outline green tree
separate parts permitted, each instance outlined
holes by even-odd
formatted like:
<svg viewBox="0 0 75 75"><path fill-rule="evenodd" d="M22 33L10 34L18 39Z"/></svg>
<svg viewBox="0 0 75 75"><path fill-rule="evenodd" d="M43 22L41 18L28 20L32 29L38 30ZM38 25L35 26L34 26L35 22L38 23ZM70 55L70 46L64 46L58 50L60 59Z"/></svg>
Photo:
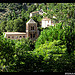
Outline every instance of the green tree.
<svg viewBox="0 0 75 75"><path fill-rule="evenodd" d="M14 21L12 20L8 21L7 22L6 30L9 32L12 32L13 30L14 23L13 25Z"/></svg>
<svg viewBox="0 0 75 75"><path fill-rule="evenodd" d="M75 42L74 41L75 32L72 32L71 34L71 27L69 26L62 26L62 23L59 23L55 26L50 26L49 28L45 29L41 32L41 34L38 38L35 45L35 48L38 48L40 45L45 43L45 41L50 41L51 42L55 40L62 40L65 45L66 45L68 53L71 54L69 53L73 52L75 47L74 46ZM71 36L72 36L72 37L71 38ZM69 44L69 42L70 42L70 43ZM69 47L68 48L68 46L69 46Z"/></svg>
<svg viewBox="0 0 75 75"><path fill-rule="evenodd" d="M64 34L64 37L66 41L66 44L68 52L71 53L71 51L73 51L75 47L74 46L74 38L75 34L74 36L75 30L74 32L75 27L74 22L74 7L75 3L66 3L68 4L62 3L48 3L47 6L49 9L48 11L47 9L47 17L48 17L52 19L53 19L53 15L57 16L56 17L56 20L55 18L54 22L58 21L62 23L62 26L64 26L66 30L65 30L67 34ZM56 36L53 36L52 40L53 38L56 39L54 37ZM63 35L61 34L62 35L57 35L59 36ZM44 41L41 42L44 43ZM43 35L45 32L44 30L44 32ZM68 31L69 29L69 33ZM54 35L53 33L52 35ZM61 15L60 16L60 14L61 14ZM67 26L68 26L68 27L67 28ZM69 26L70 26L70 27L69 28ZM53 29L54 29L54 28L53 27ZM41 31L41 33L42 33L42 32ZM57 33L56 32L56 34L57 34ZM41 38L40 37L40 39L41 39Z"/></svg>
<svg viewBox="0 0 75 75"><path fill-rule="evenodd" d="M24 15L25 11L26 12L24 8L23 10L22 8L21 13L23 19L25 18Z"/></svg>
<svg viewBox="0 0 75 75"><path fill-rule="evenodd" d="M56 25L56 28L55 26L51 26L46 29L45 28L42 32L41 30L41 33L36 42L35 46L37 49L40 45L45 43L45 41L49 41L52 42L54 40L60 40L64 38L65 34L64 33L64 29L62 29L62 24L60 23ZM62 33L63 33L63 34L62 35ZM64 35L64 36L63 37L63 35Z"/></svg>
<svg viewBox="0 0 75 75"><path fill-rule="evenodd" d="M17 19L17 15L16 14L14 9L12 14L13 18L11 19L14 19L12 20Z"/></svg>
<svg viewBox="0 0 75 75"><path fill-rule="evenodd" d="M8 18L8 22L10 20L12 20L12 16L10 12Z"/></svg>
<svg viewBox="0 0 75 75"><path fill-rule="evenodd" d="M59 40L55 40L52 42L45 41L45 43L40 45L38 48L34 49L33 53L32 51L33 55L36 55L39 59L39 57L43 57L43 60L41 60L41 64L42 62L41 66L39 63L40 66L39 65L38 69L41 68L43 70L45 71L43 72L55 72L57 71L54 71L58 69L56 67L59 65L56 65L57 60L63 56L65 54L66 54L67 47L66 49L66 47L63 43L63 41ZM60 60L59 62L61 63ZM64 72L63 70L62 72ZM45 66L44 67L44 65L45 65Z"/></svg>
<svg viewBox="0 0 75 75"><path fill-rule="evenodd" d="M23 51L21 52L28 51L31 49L30 46L30 40L28 39L23 39L25 38L22 39L16 43L15 48L17 50L19 51L17 52Z"/></svg>
<svg viewBox="0 0 75 75"><path fill-rule="evenodd" d="M23 28L23 23L22 19L15 19L14 22L13 30L16 32L17 30L17 32L20 31L18 32L22 31L20 32L24 31ZM25 29L25 28L24 27L24 29Z"/></svg>
<svg viewBox="0 0 75 75"><path fill-rule="evenodd" d="M6 23L6 21L2 21L0 25L0 29L2 32L6 32L6 29L5 29L7 21Z"/></svg>
<svg viewBox="0 0 75 75"><path fill-rule="evenodd" d="M8 40L5 38L4 38L3 34L1 37L0 35L0 72L8 72L8 68L13 64L13 59L12 61L13 57L13 56L15 53L14 48L15 50L14 44L15 44L13 40L8 39Z"/></svg>
<svg viewBox="0 0 75 75"><path fill-rule="evenodd" d="M14 65L14 70L16 70L18 72L32 72L34 68L33 67L32 62L34 65L33 61L34 63L34 57L32 55L33 45L34 45L32 41L28 39L20 39L22 40L18 40L15 45L15 51L16 55L14 55L15 64L17 65ZM31 63L29 62L32 61ZM15 57L16 57L16 58L15 59Z"/></svg>

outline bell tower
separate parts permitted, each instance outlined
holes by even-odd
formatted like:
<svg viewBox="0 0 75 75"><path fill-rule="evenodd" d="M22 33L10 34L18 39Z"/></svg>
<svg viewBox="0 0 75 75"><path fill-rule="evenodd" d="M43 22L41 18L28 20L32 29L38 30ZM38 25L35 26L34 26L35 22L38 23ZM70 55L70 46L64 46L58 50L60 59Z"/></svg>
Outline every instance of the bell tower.
<svg viewBox="0 0 75 75"><path fill-rule="evenodd" d="M26 30L27 38L28 36L31 40L35 41L36 40L38 36L37 27L37 23L31 18L26 24Z"/></svg>

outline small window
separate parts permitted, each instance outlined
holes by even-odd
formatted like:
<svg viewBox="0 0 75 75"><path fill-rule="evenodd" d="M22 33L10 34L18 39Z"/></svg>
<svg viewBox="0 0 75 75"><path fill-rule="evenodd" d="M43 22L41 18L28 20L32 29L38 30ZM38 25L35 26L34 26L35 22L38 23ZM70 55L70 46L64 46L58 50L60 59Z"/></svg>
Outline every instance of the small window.
<svg viewBox="0 0 75 75"><path fill-rule="evenodd" d="M22 36L19 37L22 38Z"/></svg>
<svg viewBox="0 0 75 75"><path fill-rule="evenodd" d="M48 24L47 26L49 26Z"/></svg>
<svg viewBox="0 0 75 75"><path fill-rule="evenodd" d="M33 27L31 27L31 30L33 30Z"/></svg>
<svg viewBox="0 0 75 75"><path fill-rule="evenodd" d="M31 39L32 38L32 34L30 34Z"/></svg>
<svg viewBox="0 0 75 75"><path fill-rule="evenodd" d="M33 38L35 38L35 34L33 34Z"/></svg>
<svg viewBox="0 0 75 75"><path fill-rule="evenodd" d="M34 26L33 29L34 31Z"/></svg>
<svg viewBox="0 0 75 75"><path fill-rule="evenodd" d="M32 29L30 30L34 30L34 26L30 28Z"/></svg>
<svg viewBox="0 0 75 75"><path fill-rule="evenodd" d="M14 36L11 37L14 38Z"/></svg>
<svg viewBox="0 0 75 75"><path fill-rule="evenodd" d="M22 37L25 38L25 36Z"/></svg>
<svg viewBox="0 0 75 75"><path fill-rule="evenodd" d="M10 38L10 36L7 37Z"/></svg>

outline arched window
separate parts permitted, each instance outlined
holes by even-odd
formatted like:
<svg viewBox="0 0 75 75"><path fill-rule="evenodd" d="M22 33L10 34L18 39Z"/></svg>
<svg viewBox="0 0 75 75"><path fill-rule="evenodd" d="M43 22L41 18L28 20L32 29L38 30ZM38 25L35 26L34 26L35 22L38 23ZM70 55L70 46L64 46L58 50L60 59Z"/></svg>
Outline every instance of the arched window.
<svg viewBox="0 0 75 75"><path fill-rule="evenodd" d="M31 26L31 30L34 30L34 26Z"/></svg>
<svg viewBox="0 0 75 75"><path fill-rule="evenodd" d="M7 37L10 38L10 36Z"/></svg>
<svg viewBox="0 0 75 75"><path fill-rule="evenodd" d="M33 34L33 38L35 38L35 34Z"/></svg>
<svg viewBox="0 0 75 75"><path fill-rule="evenodd" d="M25 38L25 36L22 37Z"/></svg>
<svg viewBox="0 0 75 75"><path fill-rule="evenodd" d="M22 38L22 36L19 36L19 38Z"/></svg>
<svg viewBox="0 0 75 75"><path fill-rule="evenodd" d="M34 27L33 25L33 29L34 31Z"/></svg>
<svg viewBox="0 0 75 75"><path fill-rule="evenodd" d="M30 34L31 39L32 38L32 34Z"/></svg>
<svg viewBox="0 0 75 75"><path fill-rule="evenodd" d="M14 36L11 37L14 38Z"/></svg>
<svg viewBox="0 0 75 75"><path fill-rule="evenodd" d="M31 30L33 30L33 27L31 27Z"/></svg>
<svg viewBox="0 0 75 75"><path fill-rule="evenodd" d="M49 26L48 24L47 26Z"/></svg>

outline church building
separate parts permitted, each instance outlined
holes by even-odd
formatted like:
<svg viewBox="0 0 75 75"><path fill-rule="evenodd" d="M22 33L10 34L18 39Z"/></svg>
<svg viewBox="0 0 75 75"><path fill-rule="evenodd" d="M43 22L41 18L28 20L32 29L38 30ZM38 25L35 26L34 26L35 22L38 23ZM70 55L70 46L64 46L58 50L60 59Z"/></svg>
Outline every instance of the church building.
<svg viewBox="0 0 75 75"><path fill-rule="evenodd" d="M35 41L39 35L39 30L37 30L37 23L31 18L26 24L26 33L24 32L4 32L4 37L8 38L9 39L17 39L28 38L28 36L31 40Z"/></svg>
<svg viewBox="0 0 75 75"><path fill-rule="evenodd" d="M28 37L32 40L36 40L39 35L39 30L37 30L37 23L31 18L26 24L26 31L27 37Z"/></svg>

